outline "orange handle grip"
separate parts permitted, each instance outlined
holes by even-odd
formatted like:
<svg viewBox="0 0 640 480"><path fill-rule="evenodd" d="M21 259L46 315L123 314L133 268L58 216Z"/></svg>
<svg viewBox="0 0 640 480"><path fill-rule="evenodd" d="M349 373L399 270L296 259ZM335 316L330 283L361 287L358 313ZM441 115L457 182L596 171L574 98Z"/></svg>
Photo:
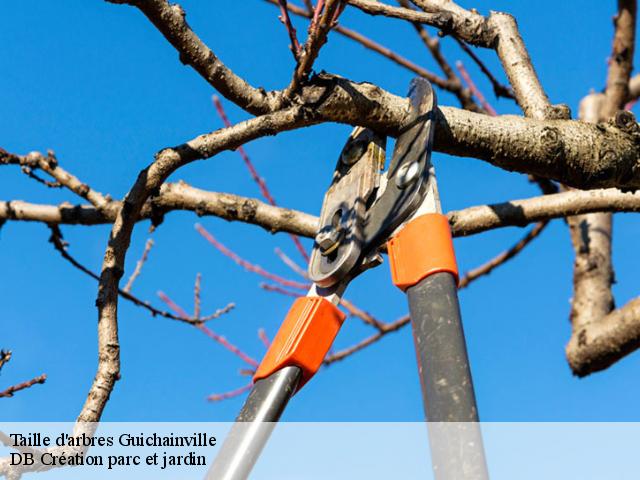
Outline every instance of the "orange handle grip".
<svg viewBox="0 0 640 480"><path fill-rule="evenodd" d="M321 297L301 297L295 300L278 332L255 374L253 378L254 382L267 377L286 366L298 366L302 371L302 377L298 386L298 390L315 374L320 367L346 317L337 307L327 300Z"/></svg>
<svg viewBox="0 0 640 480"><path fill-rule="evenodd" d="M419 282L428 276L440 272L448 272L454 275L457 283L459 277L448 219L444 214L425 214L414 219L407 223L397 235L388 241L387 245L393 283L403 291Z"/></svg>

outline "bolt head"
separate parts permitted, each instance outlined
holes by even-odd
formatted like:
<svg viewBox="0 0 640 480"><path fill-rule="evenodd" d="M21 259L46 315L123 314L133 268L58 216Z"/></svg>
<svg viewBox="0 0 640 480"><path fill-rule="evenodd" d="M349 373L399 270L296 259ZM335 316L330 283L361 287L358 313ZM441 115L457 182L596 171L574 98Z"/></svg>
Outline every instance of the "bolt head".
<svg viewBox="0 0 640 480"><path fill-rule="evenodd" d="M396 179L396 183L399 188L405 188L411 184L417 177L419 172L419 166L417 162L410 162L412 163L403 164L400 168L397 174Z"/></svg>

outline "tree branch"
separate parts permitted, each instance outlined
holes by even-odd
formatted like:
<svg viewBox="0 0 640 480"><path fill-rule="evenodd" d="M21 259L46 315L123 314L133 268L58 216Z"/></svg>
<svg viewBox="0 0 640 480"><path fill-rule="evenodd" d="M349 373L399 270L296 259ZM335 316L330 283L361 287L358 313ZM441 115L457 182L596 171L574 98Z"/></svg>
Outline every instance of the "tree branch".
<svg viewBox="0 0 640 480"><path fill-rule="evenodd" d="M11 397L17 392L31 387L37 384L45 384L47 376L43 374L39 376L27 381L18 384L10 387L0 392L0 398L6 398Z"/></svg>
<svg viewBox="0 0 640 480"><path fill-rule="evenodd" d="M611 213L595 213L568 219L572 241L576 254L574 265L574 293L571 312L572 336L566 348L567 358L574 373L580 377L605 368L640 346L640 334L634 324L640 325L640 311L636 310L632 301L620 312L613 312L614 300L611 288L614 278L614 273L611 255L612 250L613 219ZM593 123L611 118L629 100L629 87L635 42L636 0L618 0L619 11L614 21L615 29L613 46L605 94L591 94L584 98L580 106L581 120ZM624 321L626 325L612 325L611 321Z"/></svg>
<svg viewBox="0 0 640 480"><path fill-rule="evenodd" d="M186 13L180 5L170 3L166 0L106 0L111 3L126 4L137 7L156 27L178 52L181 62L192 67L212 86L221 93L224 97L253 114L265 113L274 109L277 101L274 95L266 92L262 89L254 87L231 71L214 53L191 29L186 21Z"/></svg>
<svg viewBox="0 0 640 480"><path fill-rule="evenodd" d="M548 220L537 223L526 235L510 248L499 254L483 264L467 272L460 280L459 285L459 289L463 289L476 279L489 274L496 268L514 257L539 236L548 224Z"/></svg>
<svg viewBox="0 0 640 480"><path fill-rule="evenodd" d="M449 212L448 216L454 236L468 236L494 229L512 226L522 227L535 222L574 215L597 212L640 212L640 193L621 192L618 188L586 191L571 191L487 205L477 206ZM200 216L207 215L216 216L232 221L239 221L260 226L271 232L289 232L312 239L317 232L318 217L299 211L270 206L255 199L224 193L203 191L183 184L165 184L161 189L162 194L149 201L162 206L164 213L175 210L193 211ZM113 223L115 214L121 204L115 201L105 212L86 205L70 206L61 206L34 204L18 201L0 202L0 220L33 221L50 224L89 225ZM148 218L152 209L147 202L138 220ZM175 190L176 185L181 185Z"/></svg>
<svg viewBox="0 0 640 480"><path fill-rule="evenodd" d="M39 152L32 152L26 155L17 155L0 148L0 165L17 165L30 170L39 169L45 172L55 179L58 185L65 187L98 208L104 207L111 199L105 198L102 194L92 189L86 184L82 182L76 177L59 166L57 159L52 151L47 152L46 156Z"/></svg>

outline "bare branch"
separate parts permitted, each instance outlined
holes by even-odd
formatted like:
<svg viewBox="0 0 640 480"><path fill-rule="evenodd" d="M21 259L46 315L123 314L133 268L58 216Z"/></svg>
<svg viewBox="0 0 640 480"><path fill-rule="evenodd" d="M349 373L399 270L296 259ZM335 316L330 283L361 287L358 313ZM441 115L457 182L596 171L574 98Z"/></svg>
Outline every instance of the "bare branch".
<svg viewBox="0 0 640 480"><path fill-rule="evenodd" d="M440 88L449 89L449 82L427 70L395 52L387 47L369 38L354 30L350 29L339 24L334 27L334 30L342 35L383 56L418 75L427 79L432 83ZM294 14L311 20L312 13L289 2L287 5L288 10ZM273 5L278 5L278 0L264 0Z"/></svg>
<svg viewBox="0 0 640 480"><path fill-rule="evenodd" d="M237 389L222 393L212 394L206 398L209 401L215 402L233 398L240 396L251 389L254 383L251 382Z"/></svg>
<svg viewBox="0 0 640 480"><path fill-rule="evenodd" d="M633 60L635 48L635 38L637 7L637 0L618 0L618 12L614 19L615 32L613 42L613 50L610 60L603 109L600 115L603 120L613 117L623 107L630 97L630 78L633 67Z"/></svg>
<svg viewBox="0 0 640 480"><path fill-rule="evenodd" d="M525 199L513 200L501 203L471 207L448 213L454 236L467 236L498 228L513 226L522 226L544 220L595 212L640 212L640 193L623 192L617 189L603 189L586 191L572 191ZM181 185L188 198L183 202L179 194L172 192L177 196L162 202L165 207L171 206L170 210L178 209L194 211L200 215L212 215L231 220L236 220L258 225L270 231L281 231L294 233L312 239L317 231L318 217L303 212L265 205L257 200L224 193L209 192ZM46 223L95 225L114 222L113 216L107 216L88 206L71 206L61 207L14 201L0 203L0 219L35 221ZM255 215L239 214L246 204L256 206ZM202 203L206 203L208 208L203 208ZM65 214L60 216L60 208Z"/></svg>
<svg viewBox="0 0 640 480"><path fill-rule="evenodd" d="M0 371L1 371L5 364L9 362L12 356L12 352L10 351L0 350Z"/></svg>
<svg viewBox="0 0 640 480"><path fill-rule="evenodd" d="M296 62L298 64L301 52L301 47L297 38L297 33L291 21L287 7L287 0L278 0L279 5L281 14L279 18L282 23L284 24L289 36L291 44L290 45L290 49Z"/></svg>
<svg viewBox="0 0 640 480"><path fill-rule="evenodd" d="M539 222L521 239L511 247L483 264L469 271L460 279L459 288L462 289L466 287L472 282L482 276L488 275L496 268L514 257L530 244L545 228L548 224L548 221Z"/></svg>
<svg viewBox="0 0 640 480"><path fill-rule="evenodd" d="M447 60L441 52L439 39L431 36L423 26L418 22L411 22L418 35L433 57L447 78L448 86L442 87L452 92L459 100L463 108L473 111L481 112L482 110L473 99L471 93L468 88L464 88L460 80ZM398 0L399 4L406 9L413 9L409 0Z"/></svg>
<svg viewBox="0 0 640 480"><path fill-rule="evenodd" d="M369 313L361 309L354 304L350 301L344 298L340 298L340 305L345 308L350 315L360 319L365 323L370 325L374 327L380 331L384 330L384 323L379 320Z"/></svg>
<svg viewBox="0 0 640 480"><path fill-rule="evenodd" d="M298 63L295 70L290 84L285 90L283 94L283 98L290 98L307 79L323 45L327 42L327 37L330 31L334 26L342 8L342 0L325 0L317 3L312 23L309 29L307 40L302 48L298 57Z"/></svg>
<svg viewBox="0 0 640 480"><path fill-rule="evenodd" d="M275 282L283 286L303 290L307 290L311 287L310 283L302 283L282 277L267 271L258 265L252 263L241 257L220 242L208 231L201 224L196 224L195 227L198 232L213 246L224 255L246 270L254 273L267 279Z"/></svg>
<svg viewBox="0 0 640 480"><path fill-rule="evenodd" d="M339 351L332 354L328 355L324 361L324 365L329 365L338 361L342 360L351 355L367 347L376 342L386 335L390 333L398 330L409 323L410 319L409 315L406 315L391 323L384 324L380 330L376 333L356 344L352 346Z"/></svg>
<svg viewBox="0 0 640 480"><path fill-rule="evenodd" d="M239 146L237 150L248 169L252 178L257 184L264 199L268 201L271 205L276 206L277 204L270 191L264 179L258 173L253 163L242 146ZM214 95L213 100L216 109L223 123L226 127L230 127L231 123L227 116L223 106L218 97ZM305 249L300 240L297 236L290 234L290 236L299 253L308 263L309 257Z"/></svg>
<svg viewBox="0 0 640 480"><path fill-rule="evenodd" d="M281 259L281 261L297 274L306 280L308 280L308 273L294 261L289 257L279 248L275 248L275 252L277 256Z"/></svg>
<svg viewBox="0 0 640 480"><path fill-rule="evenodd" d="M136 264L135 268L125 286L123 289L124 292L130 292L134 282L140 274L144 265L148 258L149 253L154 244L153 239L149 238L146 243L141 257Z"/></svg>
<svg viewBox="0 0 640 480"><path fill-rule="evenodd" d="M413 10L408 8L391 6L375 0L346 0L348 4L353 6L370 15L382 15L387 17L401 19L416 23L420 23L429 25L438 28L447 33L451 31L452 25L452 17L448 14L443 14L442 12L432 13L425 13Z"/></svg>
<svg viewBox="0 0 640 480"><path fill-rule="evenodd" d="M625 193L615 189L584 191L571 191L483 206L470 207L462 210L449 212L448 216L454 236L466 236L505 226L523 226L527 224L540 221L585 213L619 211L640 211L640 193Z"/></svg>
<svg viewBox="0 0 640 480"><path fill-rule="evenodd" d="M226 98L253 114L258 114L270 111L275 107L275 98L261 89L253 87L226 67L214 53L191 29L186 21L186 13L180 5L170 3L166 0L106 0L112 3L127 4L137 7L157 28L178 52L182 63L192 67L212 86Z"/></svg>
<svg viewBox="0 0 640 480"><path fill-rule="evenodd" d="M637 331L640 324L640 312L635 309L632 301L620 311L614 311L614 300L611 288L614 278L612 251L613 219L610 213L595 213L568 219L572 242L576 255L574 265L574 294L571 312L572 336L566 348L567 357L574 374L582 376L607 367L640 346L640 335ZM629 97L629 88L635 42L636 0L618 0L618 13L614 21L615 29L612 55L604 94L591 94L584 98L580 106L580 116L585 121L594 123L611 117L622 108ZM609 322L623 320L625 325L613 325ZM615 119L622 117L619 112Z"/></svg>
<svg viewBox="0 0 640 480"><path fill-rule="evenodd" d="M194 318L199 318L201 311L201 275L199 272L196 276L194 287Z"/></svg>
<svg viewBox="0 0 640 480"><path fill-rule="evenodd" d="M482 93L478 88L471 78L469 74L461 61L456 62L456 66L462 78L466 83L468 88L477 99L482 107L488 114L492 116L496 116L497 114L496 110L491 106Z"/></svg>
<svg viewBox="0 0 640 480"><path fill-rule="evenodd" d="M486 66L484 63L465 42L457 38L455 38L458 44L465 53L473 60L490 82L492 85L494 93L497 98L503 97L506 98L515 99L515 96L511 88L500 83Z"/></svg>
<svg viewBox="0 0 640 480"><path fill-rule="evenodd" d="M47 376L43 374L39 376L27 381L18 384L10 387L0 392L0 398L6 398L11 397L17 392L31 387L37 384L45 384Z"/></svg>
<svg viewBox="0 0 640 480"><path fill-rule="evenodd" d="M10 153L0 147L0 165L6 164L20 165L23 169L26 168L30 172L35 169L39 169L45 172L56 180L56 185L63 186L89 202L97 208L101 208L107 204L110 200L99 193L59 166L57 159L52 151L47 152L46 156L38 152L32 152L26 155L22 156Z"/></svg>
<svg viewBox="0 0 640 480"><path fill-rule="evenodd" d="M132 303L149 311L152 316L159 316L173 320L182 321L189 323L202 323L212 319L217 318L222 314L227 312L235 307L232 303L208 316L200 318L185 318L173 315L169 312L158 309L154 307L147 301L142 300L123 289L119 289L118 293L124 298ZM77 269L94 279L99 281L99 276L75 259L68 251L68 245L64 240L61 232L58 226L52 225L48 225L51 230L51 235L49 240L53 245L55 250L59 252L61 256Z"/></svg>
<svg viewBox="0 0 640 480"><path fill-rule="evenodd" d="M236 346L228 341L224 336L218 334L206 326L201 322L195 322L191 320L195 317L190 315L164 292L158 290L157 294L160 299L184 321L191 324L210 338L241 359L253 367L258 367L258 362ZM216 318L226 313L228 310L222 309L217 312Z"/></svg>

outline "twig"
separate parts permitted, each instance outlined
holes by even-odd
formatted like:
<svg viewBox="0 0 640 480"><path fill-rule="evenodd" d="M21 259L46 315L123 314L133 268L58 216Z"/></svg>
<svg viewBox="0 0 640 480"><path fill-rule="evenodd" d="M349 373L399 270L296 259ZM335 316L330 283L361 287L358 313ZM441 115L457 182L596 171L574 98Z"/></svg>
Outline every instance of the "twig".
<svg viewBox="0 0 640 480"><path fill-rule="evenodd" d="M279 17L280 21L284 24L286 28L291 42L290 49L297 64L299 61L301 47L297 38L297 33L291 21L287 7L287 0L278 0L280 8L281 14Z"/></svg>
<svg viewBox="0 0 640 480"><path fill-rule="evenodd" d="M237 389L222 393L218 394L212 394L206 398L210 401L215 402L232 398L237 397L250 390L253 385L253 381Z"/></svg>
<svg viewBox="0 0 640 480"><path fill-rule="evenodd" d="M240 358L248 364L252 366L257 368L260 363L245 353L240 349L236 346L230 343L225 337L218 334L207 327L203 325L196 325L196 328L200 329L203 332L209 337Z"/></svg>
<svg viewBox="0 0 640 480"><path fill-rule="evenodd" d="M12 352L10 351L0 350L0 371L1 371L5 364L9 362L12 356Z"/></svg>
<svg viewBox="0 0 640 480"><path fill-rule="evenodd" d="M271 194L266 182L258 173L253 163L243 147L244 146L239 146L237 151L246 165L253 180L257 184L264 199L268 201L273 206L277 206L277 203ZM229 128L232 125L219 98L214 94L212 98L215 108L224 125ZM298 251L307 263L309 260L309 256L297 235L289 234Z"/></svg>
<svg viewBox="0 0 640 480"><path fill-rule="evenodd" d="M33 178L32 170L39 169L50 175L57 182L51 183L37 177L37 180L49 186L63 186L89 202L97 208L102 208L110 202L110 198L104 196L99 192L90 188L88 185L82 182L76 177L59 166L58 161L53 151L49 150L46 156L39 152L32 152L26 155L16 155L8 152L0 147L0 165L5 164L19 165L23 171Z"/></svg>
<svg viewBox="0 0 640 480"><path fill-rule="evenodd" d="M187 323L202 323L218 317L234 308L234 304L229 304L223 308L206 317L194 319L192 318L186 319L180 316L173 315L169 312L157 309L151 305L148 301L144 301L122 289L118 289L118 293L124 298L137 306L147 309L153 316L157 315L166 318L179 321L183 321ZM49 240L52 244L55 250L59 252L61 256L79 270L96 280L99 281L100 277L76 260L67 250L68 243L63 240L62 234L58 226L54 225L49 225L51 232Z"/></svg>
<svg viewBox="0 0 640 480"><path fill-rule="evenodd" d="M135 268L122 291L130 292L134 282L140 274L144 265L148 258L149 253L154 244L153 239L149 238L146 243L141 257L136 264Z"/></svg>
<svg viewBox="0 0 640 480"><path fill-rule="evenodd" d="M218 334L204 325L202 322L195 322L191 321L192 317L181 307L166 294L162 291L158 291L157 294L162 301L179 316L184 320L200 330L212 339L237 356L247 363L255 367L258 367L258 362L251 357L236 346L229 342L225 337ZM220 312L219 316L227 312L223 309L218 311Z"/></svg>
<svg viewBox="0 0 640 480"><path fill-rule="evenodd" d="M450 91L457 97L463 107L468 110L481 112L482 108L475 102L468 88L464 88L460 80L447 60L441 52L439 39L431 36L420 22L411 22L416 32L435 60L447 78L449 86L446 89ZM406 9L414 9L409 0L398 0L399 4Z"/></svg>
<svg viewBox="0 0 640 480"><path fill-rule="evenodd" d="M473 93L487 113L492 116L496 116L497 114L496 110L491 106L482 93L478 88L471 78L469 74L461 61L457 61L456 66L462 78L471 92Z"/></svg>
<svg viewBox="0 0 640 480"><path fill-rule="evenodd" d="M383 56L404 68L408 69L416 74L425 78L438 87L449 90L451 87L448 81L437 75L416 64L405 57L400 55L389 48L367 37L356 31L338 24L333 28L336 32ZM312 15L304 9L289 2L287 7L290 12L294 14L308 19L312 19ZM264 0L277 6L279 0Z"/></svg>
<svg viewBox="0 0 640 480"><path fill-rule="evenodd" d="M200 224L196 224L195 227L198 232L212 245L223 254L239 265L247 270L284 286L307 291L310 286L308 283L303 283L287 279L267 271L258 265L256 265L244 259L217 240L215 237Z"/></svg>
<svg viewBox="0 0 640 480"><path fill-rule="evenodd" d="M304 292L290 290L270 283L262 282L259 285L259 287L267 291L268 291L296 298L300 297L305 296Z"/></svg>
<svg viewBox="0 0 640 480"><path fill-rule="evenodd" d="M37 384L43 384L46 382L47 376L43 374L39 376L27 381L18 384L10 387L3 391L0 391L0 398L6 398L11 397L17 392L31 387Z"/></svg>
<svg viewBox="0 0 640 480"><path fill-rule="evenodd" d="M280 248L276 247L275 250L276 255L280 258L285 265L286 265L293 271L303 278L308 280L308 274L306 270L301 267L294 261L283 252Z"/></svg>
<svg viewBox="0 0 640 480"><path fill-rule="evenodd" d="M261 329L258 329L258 337L267 349L271 346L271 342L267 336L265 331L263 328L259 328Z"/></svg>
<svg viewBox="0 0 640 480"><path fill-rule="evenodd" d="M290 83L283 93L283 98L289 99L307 79L323 45L327 42L327 37L330 30L335 26L338 17L343 9L342 0L326 0L317 2L311 27L309 29L308 35L304 45L301 50L301 54Z"/></svg>
<svg viewBox="0 0 640 480"><path fill-rule="evenodd" d="M340 298L340 305L344 307L349 313L351 315L362 320L365 323L370 325L374 327L380 331L384 330L384 323L374 317L369 313L361 309L345 298Z"/></svg>
<svg viewBox="0 0 640 480"><path fill-rule="evenodd" d="M200 316L201 308L201 274L197 273L194 286L194 317L197 318Z"/></svg>
<svg viewBox="0 0 640 480"><path fill-rule="evenodd" d="M494 93L497 98L503 97L504 98L515 99L515 96L510 86L506 86L499 82L483 62L467 44L467 43L455 37L454 38L461 48L476 64L488 79L492 85Z"/></svg>
<svg viewBox="0 0 640 480"><path fill-rule="evenodd" d="M462 278L459 283L459 288L462 289L466 287L473 281L482 276L487 275L493 271L493 270L518 254L540 234L545 229L549 222L543 221L537 223L528 233L513 246L481 265L467 272Z"/></svg>
<svg viewBox="0 0 640 480"><path fill-rule="evenodd" d="M380 340L384 336L387 334L398 330L410 322L410 317L406 315L391 323L384 324L381 330L354 345L327 356L323 363L329 365L338 361L342 360L351 355Z"/></svg>

